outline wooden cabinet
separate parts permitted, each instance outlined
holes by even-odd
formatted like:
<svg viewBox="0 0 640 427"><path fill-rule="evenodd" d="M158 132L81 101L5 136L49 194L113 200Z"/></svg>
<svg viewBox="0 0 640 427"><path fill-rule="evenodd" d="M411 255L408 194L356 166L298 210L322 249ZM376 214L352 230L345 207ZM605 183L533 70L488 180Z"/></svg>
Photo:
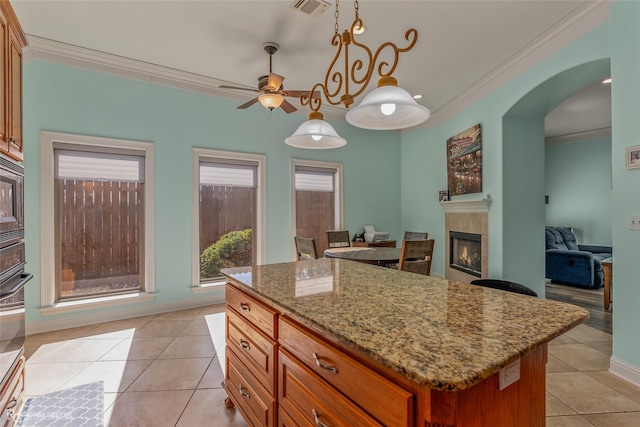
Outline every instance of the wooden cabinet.
<svg viewBox="0 0 640 427"><path fill-rule="evenodd" d="M20 357L11 372L9 382L8 380L5 387L0 394L0 426L6 427L8 426L12 426L16 420L14 415L17 414L21 407L24 393L24 371L25 359L24 357Z"/></svg>
<svg viewBox="0 0 640 427"><path fill-rule="evenodd" d="M22 109L22 50L27 44L23 31L8 1L0 0L0 153L7 155L17 161L23 161Z"/></svg>
<svg viewBox="0 0 640 427"><path fill-rule="evenodd" d="M276 369L277 345L276 339L277 313L251 296L228 284L225 289L226 303L226 342L225 379L223 384L228 396L227 406L235 405L241 412L246 421L255 426L276 427L277 413L276 395L277 391Z"/></svg>

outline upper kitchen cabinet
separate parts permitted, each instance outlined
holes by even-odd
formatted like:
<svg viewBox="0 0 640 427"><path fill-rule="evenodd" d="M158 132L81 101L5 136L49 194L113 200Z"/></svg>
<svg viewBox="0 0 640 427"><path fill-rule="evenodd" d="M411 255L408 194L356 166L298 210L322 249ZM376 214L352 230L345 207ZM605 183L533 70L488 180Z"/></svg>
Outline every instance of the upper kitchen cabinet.
<svg viewBox="0 0 640 427"><path fill-rule="evenodd" d="M0 138L0 153L5 154L18 161L23 161L22 111L22 50L27 44L26 38L18 20L9 2L5 0L0 0Z"/></svg>

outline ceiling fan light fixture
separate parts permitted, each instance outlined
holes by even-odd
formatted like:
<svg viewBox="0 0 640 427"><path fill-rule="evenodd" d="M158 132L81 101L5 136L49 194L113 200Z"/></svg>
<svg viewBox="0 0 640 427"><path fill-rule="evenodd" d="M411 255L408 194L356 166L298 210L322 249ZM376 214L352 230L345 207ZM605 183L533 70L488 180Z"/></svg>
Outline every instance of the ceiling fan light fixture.
<svg viewBox="0 0 640 427"><path fill-rule="evenodd" d="M380 130L394 130L408 128L418 125L424 122L430 117L431 113L429 109L417 103L407 91L397 86L397 82L395 78L388 76L380 79L378 87L365 96L361 103L346 113L346 121L354 126L365 129Z"/></svg>
<svg viewBox="0 0 640 427"><path fill-rule="evenodd" d="M277 108L281 105L285 98L281 95L276 93L266 93L258 96L258 100L262 106L270 110Z"/></svg>
<svg viewBox="0 0 640 427"><path fill-rule="evenodd" d="M286 144L294 147L306 149L329 149L342 147L347 143L346 139L340 137L333 127L328 122L324 121L322 113L318 112L311 112L307 121L303 122L291 136L285 139Z"/></svg>

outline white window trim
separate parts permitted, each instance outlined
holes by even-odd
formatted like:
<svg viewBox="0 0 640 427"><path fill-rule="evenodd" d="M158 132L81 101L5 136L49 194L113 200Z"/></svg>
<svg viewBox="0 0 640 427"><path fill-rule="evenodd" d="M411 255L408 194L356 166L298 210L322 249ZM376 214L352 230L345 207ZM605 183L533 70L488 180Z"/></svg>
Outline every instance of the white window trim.
<svg viewBox="0 0 640 427"><path fill-rule="evenodd" d="M296 225L297 221L296 212L296 201L295 174L297 166L315 167L319 168L332 169L336 169L335 180L335 214L335 230L341 230L344 228L343 207L343 164L338 163L300 159L291 159L291 223L291 239L290 237L291 247L292 261L296 261L296 252L294 238L296 235Z"/></svg>
<svg viewBox="0 0 640 427"><path fill-rule="evenodd" d="M192 148L192 290L194 294L204 292L217 291L220 285L224 285L224 281L211 282L204 284L200 284L200 261L199 198L200 191L199 186L199 168L201 159L214 160L218 159L225 160L235 160L258 162L257 172L256 217L257 230L255 232L257 250L255 264L260 265L265 264L266 260L266 155L199 148Z"/></svg>
<svg viewBox="0 0 640 427"><path fill-rule="evenodd" d="M154 144L149 142L115 139L45 131L41 131L40 164L40 185L41 255L41 314L48 315L75 312L108 307L121 303L138 303L153 300L155 292L155 275L154 174ZM54 189L54 145L59 143L72 145L137 150L144 152L145 162L145 185L144 200L145 208L144 251L144 292L130 294L126 297L112 295L76 301L55 302L55 240Z"/></svg>

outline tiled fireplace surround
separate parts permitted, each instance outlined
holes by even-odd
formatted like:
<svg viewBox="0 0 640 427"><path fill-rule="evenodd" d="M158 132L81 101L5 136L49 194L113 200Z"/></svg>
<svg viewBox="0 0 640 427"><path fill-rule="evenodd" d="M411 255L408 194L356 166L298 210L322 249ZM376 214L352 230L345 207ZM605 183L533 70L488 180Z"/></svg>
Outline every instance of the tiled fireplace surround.
<svg viewBox="0 0 640 427"><path fill-rule="evenodd" d="M445 212L445 278L451 280L467 283L478 278L477 277L449 267L450 245L450 237L449 232L454 231L477 234L481 234L481 278L488 278L488 211L491 199L483 199L475 201L457 201L441 202Z"/></svg>

